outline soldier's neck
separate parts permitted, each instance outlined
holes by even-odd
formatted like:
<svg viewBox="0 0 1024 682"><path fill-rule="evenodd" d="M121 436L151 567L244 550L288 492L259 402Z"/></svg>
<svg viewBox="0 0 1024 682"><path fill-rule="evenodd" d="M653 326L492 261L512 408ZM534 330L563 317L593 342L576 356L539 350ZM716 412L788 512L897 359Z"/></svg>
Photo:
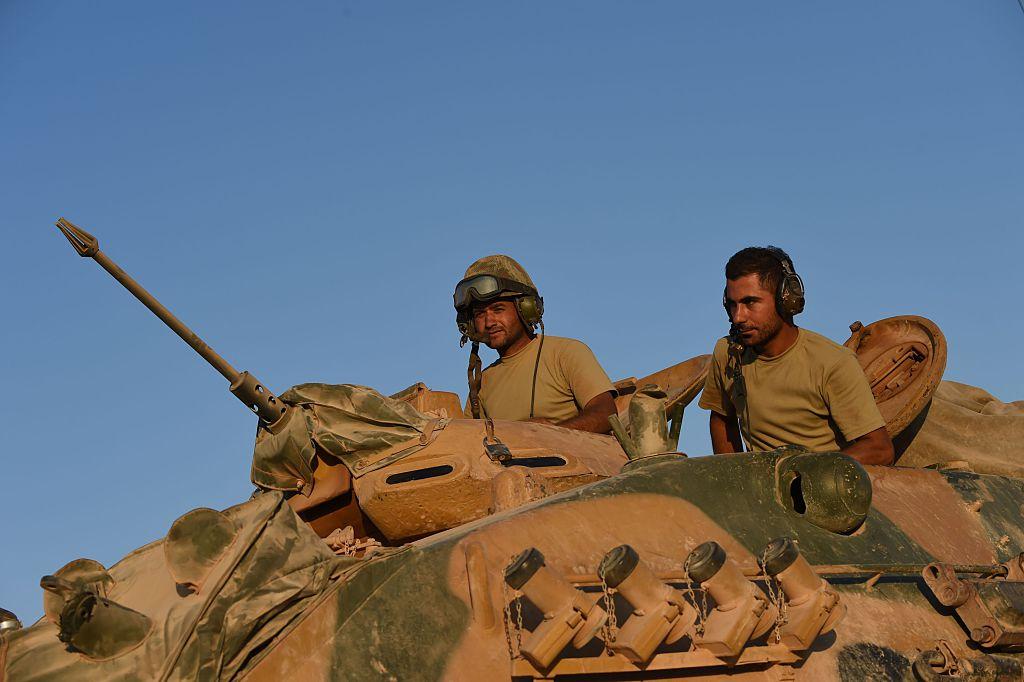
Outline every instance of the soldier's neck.
<svg viewBox="0 0 1024 682"><path fill-rule="evenodd" d="M787 322L783 322L783 325L775 335L761 347L755 347L755 350L760 357L771 358L779 356L793 346L796 342L799 336L799 328L794 324Z"/></svg>

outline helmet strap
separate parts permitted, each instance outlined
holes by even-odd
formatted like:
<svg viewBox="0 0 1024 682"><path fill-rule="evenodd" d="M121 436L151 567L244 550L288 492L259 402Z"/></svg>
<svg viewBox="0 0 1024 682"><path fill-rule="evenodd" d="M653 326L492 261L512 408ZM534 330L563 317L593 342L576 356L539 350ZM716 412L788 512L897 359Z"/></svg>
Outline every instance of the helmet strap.
<svg viewBox="0 0 1024 682"><path fill-rule="evenodd" d="M481 408L479 395L482 381L482 361L479 355L479 342L474 340L472 344L467 374L468 378L469 392L469 401L472 419L480 419Z"/></svg>

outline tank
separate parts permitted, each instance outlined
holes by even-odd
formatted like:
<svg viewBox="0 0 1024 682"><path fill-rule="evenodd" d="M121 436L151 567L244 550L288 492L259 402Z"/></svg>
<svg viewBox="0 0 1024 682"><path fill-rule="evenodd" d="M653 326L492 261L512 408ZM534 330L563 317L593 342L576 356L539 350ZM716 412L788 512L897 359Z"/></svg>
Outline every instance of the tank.
<svg viewBox="0 0 1024 682"><path fill-rule="evenodd" d="M78 558L41 579L45 617L25 628L7 611L0 620L0 679L429 680L1021 680L1024 668L1024 479L974 470L970 461L941 458L927 468L863 466L841 453L818 453L796 448L694 458L675 451L684 409L699 390L709 359L703 355L639 379L620 380L615 436L587 434L541 424L464 419L457 397L416 384L390 397L363 387L305 384L264 403L291 415L283 422L267 407L254 450L255 496L226 510L192 509L173 523L165 537L140 548L110 567ZM906 439L940 383L946 341L931 321L910 317L853 325L849 346L857 350L892 435ZM386 411L389 428L357 443L353 438Z"/></svg>

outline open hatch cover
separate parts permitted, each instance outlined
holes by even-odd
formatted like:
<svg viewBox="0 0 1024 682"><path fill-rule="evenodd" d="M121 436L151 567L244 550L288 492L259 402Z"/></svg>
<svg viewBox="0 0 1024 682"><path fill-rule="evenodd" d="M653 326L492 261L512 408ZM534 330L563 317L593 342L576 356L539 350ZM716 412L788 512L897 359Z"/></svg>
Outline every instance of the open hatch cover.
<svg viewBox="0 0 1024 682"><path fill-rule="evenodd" d="M945 366L947 353L945 337L936 324L927 318L916 316L894 316L864 326L859 321L849 325L853 335L843 345L854 350L871 386L872 393L883 417L889 434L894 437L906 428L927 406L942 377Z"/></svg>

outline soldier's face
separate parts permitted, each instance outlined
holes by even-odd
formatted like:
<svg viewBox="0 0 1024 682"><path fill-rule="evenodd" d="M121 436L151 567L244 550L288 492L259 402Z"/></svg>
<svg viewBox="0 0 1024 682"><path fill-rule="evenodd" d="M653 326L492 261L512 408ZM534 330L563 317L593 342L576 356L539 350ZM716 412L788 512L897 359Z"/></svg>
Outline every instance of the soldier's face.
<svg viewBox="0 0 1024 682"><path fill-rule="evenodd" d="M740 343L746 347L761 347L773 339L780 331L784 322L776 309L774 292L767 289L761 285L758 274L754 273L736 279L726 281L726 301L729 318L739 336Z"/></svg>
<svg viewBox="0 0 1024 682"><path fill-rule="evenodd" d="M473 306L473 321L475 329L478 335L483 336L485 345L500 352L514 346L527 336L526 328L519 318L514 302L507 300L498 300L486 305Z"/></svg>

